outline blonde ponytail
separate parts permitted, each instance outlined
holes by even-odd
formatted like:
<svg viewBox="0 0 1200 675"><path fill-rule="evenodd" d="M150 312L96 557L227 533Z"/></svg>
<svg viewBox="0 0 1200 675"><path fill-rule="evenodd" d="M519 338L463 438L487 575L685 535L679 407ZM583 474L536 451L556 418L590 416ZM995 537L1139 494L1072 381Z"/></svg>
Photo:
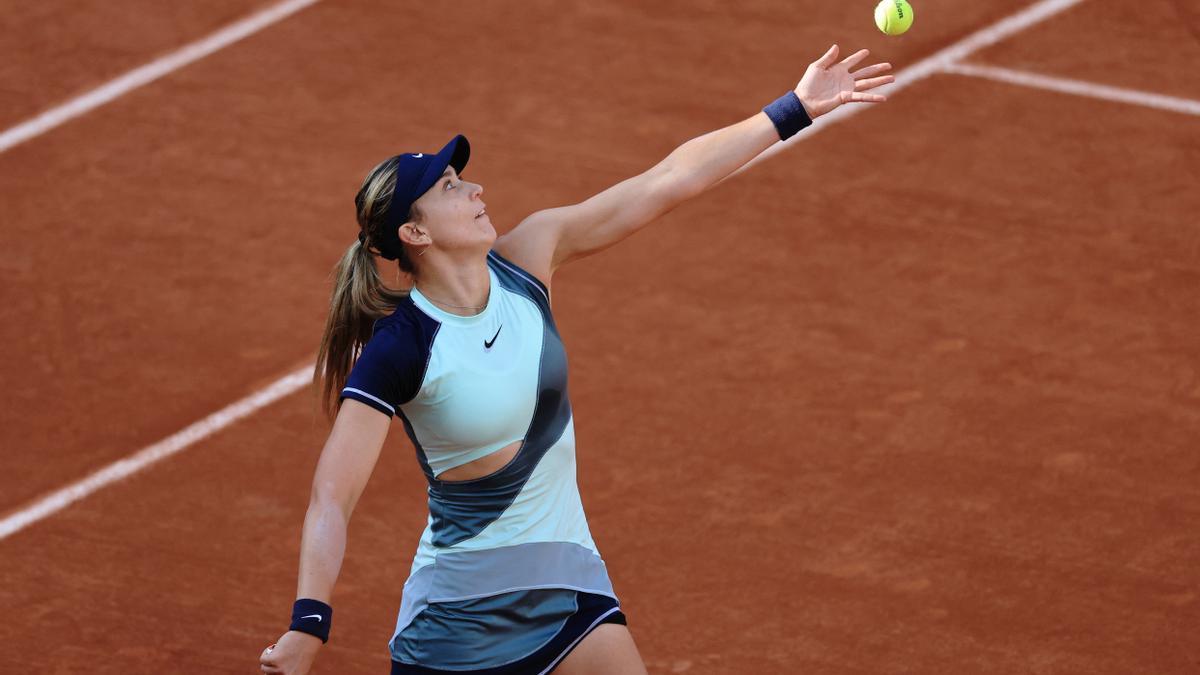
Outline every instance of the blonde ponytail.
<svg viewBox="0 0 1200 675"><path fill-rule="evenodd" d="M314 381L320 394L322 406L331 420L335 417L340 407L340 396L355 360L371 337L375 322L394 311L398 303L407 296L407 292L386 288L376 266L376 257L370 249L370 241L379 239L379 230L384 224L384 213L394 191L396 162L394 157L378 165L369 173L355 199L360 230L360 238L348 248L335 267L330 307L315 366ZM416 270L403 249L397 261L401 270L411 274ZM410 215L417 220L420 214L415 211Z"/></svg>

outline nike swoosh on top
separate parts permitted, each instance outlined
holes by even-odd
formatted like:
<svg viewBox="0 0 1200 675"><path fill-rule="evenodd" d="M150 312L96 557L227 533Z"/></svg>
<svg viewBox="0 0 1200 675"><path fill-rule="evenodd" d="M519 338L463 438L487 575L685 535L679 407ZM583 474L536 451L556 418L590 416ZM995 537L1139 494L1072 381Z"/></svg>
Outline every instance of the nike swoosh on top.
<svg viewBox="0 0 1200 675"><path fill-rule="evenodd" d="M502 324L498 329L496 333L490 341L485 340L484 345L486 349L490 349L495 342L502 328Z"/></svg>
<svg viewBox="0 0 1200 675"><path fill-rule="evenodd" d="M303 619L312 618L316 618L319 623L322 619L322 618L320 614L313 614L311 615L307 615L299 618Z"/></svg>

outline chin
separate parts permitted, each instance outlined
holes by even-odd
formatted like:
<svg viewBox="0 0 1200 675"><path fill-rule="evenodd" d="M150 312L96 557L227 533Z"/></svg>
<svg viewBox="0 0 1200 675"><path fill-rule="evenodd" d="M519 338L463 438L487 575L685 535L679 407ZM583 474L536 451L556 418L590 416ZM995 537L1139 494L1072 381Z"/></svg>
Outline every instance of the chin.
<svg viewBox="0 0 1200 675"><path fill-rule="evenodd" d="M480 219L482 222L481 224L488 236L489 244L493 242L498 236L496 231L488 216L486 215Z"/></svg>

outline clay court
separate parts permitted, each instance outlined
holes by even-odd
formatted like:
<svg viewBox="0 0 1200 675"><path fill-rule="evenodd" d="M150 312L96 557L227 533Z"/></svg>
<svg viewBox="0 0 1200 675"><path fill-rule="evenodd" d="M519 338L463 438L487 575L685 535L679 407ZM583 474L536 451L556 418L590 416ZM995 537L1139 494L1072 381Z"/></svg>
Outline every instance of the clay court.
<svg viewBox="0 0 1200 675"><path fill-rule="evenodd" d="M562 269L553 282L555 314L570 356L581 490L591 526L650 673L1200 673L1200 7L1185 0L1050 0L998 3L914 0L917 22L906 36L884 37L871 22L872 3L802 0L387 3L354 2L3 0L0 4L0 229L4 405L0 407L0 642L3 673L248 673L287 625L310 481L328 426L307 383L327 309L331 266L358 234L351 200L367 170L398 150L435 149L459 131L472 139L471 179L486 186L490 218L503 232L537 209L577 202L652 165L686 139L745 118L788 89L833 41L895 64L889 103L819 120L776 155L678 209L619 247ZM337 619L314 673L384 673L401 590L425 517L425 480L397 423L351 524L346 558L333 599ZM94 91L269 9L278 13L244 35L100 101ZM93 104L57 121L37 117L89 99Z"/></svg>

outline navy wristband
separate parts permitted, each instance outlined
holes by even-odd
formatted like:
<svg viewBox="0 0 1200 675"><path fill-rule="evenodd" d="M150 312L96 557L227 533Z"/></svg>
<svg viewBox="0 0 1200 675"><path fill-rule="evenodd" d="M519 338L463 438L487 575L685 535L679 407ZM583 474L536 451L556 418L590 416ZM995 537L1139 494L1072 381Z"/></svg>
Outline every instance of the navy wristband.
<svg viewBox="0 0 1200 675"><path fill-rule="evenodd" d="M332 612L332 608L324 602L312 599L299 599L294 602L291 625L288 630L304 632L317 637L324 643L328 642Z"/></svg>
<svg viewBox="0 0 1200 675"><path fill-rule="evenodd" d="M786 140L813 123L794 91L790 91L762 109L770 119L776 128L781 140Z"/></svg>

